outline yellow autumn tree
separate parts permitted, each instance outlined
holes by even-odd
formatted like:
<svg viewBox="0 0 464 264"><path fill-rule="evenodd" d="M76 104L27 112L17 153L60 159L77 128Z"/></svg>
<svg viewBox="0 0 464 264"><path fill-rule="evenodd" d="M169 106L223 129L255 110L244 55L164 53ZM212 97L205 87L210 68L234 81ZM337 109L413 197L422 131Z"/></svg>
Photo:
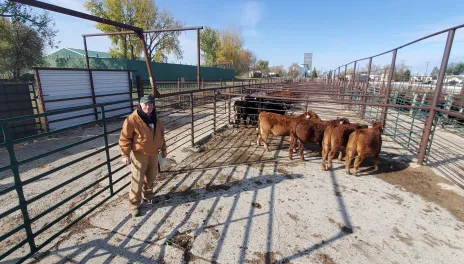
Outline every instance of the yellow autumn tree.
<svg viewBox="0 0 464 264"><path fill-rule="evenodd" d="M221 63L228 63L232 64L233 68L238 72L240 71L241 63L241 57L243 43L243 39L239 31L235 27L231 27L227 29L220 31L217 47L216 54L216 62Z"/></svg>
<svg viewBox="0 0 464 264"><path fill-rule="evenodd" d="M183 26L183 23L174 19L172 15L165 10L159 11L155 5L153 0L87 0L83 6L93 15L127 24L145 29L158 28L156 29L178 28ZM146 34L147 46L150 59L158 61L165 61L168 54L173 54L180 60L183 54L178 38L181 32L167 32L161 33L150 33ZM109 53L113 58L140 59L142 50L139 38L133 34L128 35L117 35L109 36L112 43ZM100 23L96 23L96 28L104 32L125 31L124 29L113 26Z"/></svg>

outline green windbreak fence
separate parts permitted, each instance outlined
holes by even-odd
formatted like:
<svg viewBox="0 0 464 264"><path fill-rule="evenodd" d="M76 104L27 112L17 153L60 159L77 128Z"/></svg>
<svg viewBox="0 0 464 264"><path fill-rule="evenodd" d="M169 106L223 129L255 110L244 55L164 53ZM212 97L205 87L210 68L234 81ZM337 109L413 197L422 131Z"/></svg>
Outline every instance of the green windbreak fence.
<svg viewBox="0 0 464 264"><path fill-rule="evenodd" d="M183 78L187 81L195 81L197 78L197 65L189 65L151 62L151 64L153 73L156 81L172 81ZM135 75L141 75L143 80L148 80L149 78L145 61L141 60L132 60L109 58L89 58L90 67L93 69L107 69L130 70L136 70ZM205 81L233 80L235 76L235 72L234 69L229 69L206 67L201 67L201 79ZM68 68L86 68L85 57L80 58L47 58L47 67Z"/></svg>

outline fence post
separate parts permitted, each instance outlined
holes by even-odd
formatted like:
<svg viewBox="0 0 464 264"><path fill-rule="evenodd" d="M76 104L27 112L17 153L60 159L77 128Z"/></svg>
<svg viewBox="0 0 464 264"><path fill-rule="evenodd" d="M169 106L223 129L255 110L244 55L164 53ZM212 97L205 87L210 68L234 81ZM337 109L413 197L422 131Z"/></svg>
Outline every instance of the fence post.
<svg viewBox="0 0 464 264"><path fill-rule="evenodd" d="M194 147L194 111L193 92L190 92L190 106L191 124L191 146Z"/></svg>
<svg viewBox="0 0 464 264"><path fill-rule="evenodd" d="M139 75L136 76L137 93L137 94L139 98L144 96L143 84L142 83L141 76Z"/></svg>
<svg viewBox="0 0 464 264"><path fill-rule="evenodd" d="M90 85L90 89L92 97L93 104L95 105L96 103L96 96L94 86L92 70L90 68L89 58L87 52L87 47L86 38L87 37L83 36L84 46L86 56L86 67L88 72ZM98 119L97 107L93 107L94 111L95 121L99 120Z"/></svg>
<svg viewBox="0 0 464 264"><path fill-rule="evenodd" d="M216 130L216 89L214 89L213 92L213 131L215 134Z"/></svg>
<svg viewBox="0 0 464 264"><path fill-rule="evenodd" d="M9 156L11 168L13 175L16 192L18 196L19 204L20 209L22 214L24 226L26 233L28 243L30 247L30 252L37 252L37 247L34 240L34 236L32 231L30 218L28 212L27 207L27 203L25 199L22 186L23 186L20 176L19 169L19 165L18 165L14 150L14 144L13 144L9 129L9 123L0 125L4 137L4 141L6 144L6 148Z"/></svg>
<svg viewBox="0 0 464 264"><path fill-rule="evenodd" d="M451 50L455 32L455 28L448 31L448 35L439 73L436 85L432 104L433 105L429 106L429 111L422 136L421 141L418 157L418 164L423 165L431 131L435 114L435 108L439 100L440 93L442 88L443 81Z"/></svg>
<svg viewBox="0 0 464 264"><path fill-rule="evenodd" d="M180 108L183 102L182 101L183 95L179 94L178 97L178 104L179 108ZM177 92L180 92L181 91L180 86L180 80L178 77L177 82Z"/></svg>
<svg viewBox="0 0 464 264"><path fill-rule="evenodd" d="M100 108L101 110L101 115L102 127L104 139L105 148L106 158L106 162L107 166L109 183L110 191L111 196L115 195L114 194L112 177L112 173L110 161L110 156L109 152L108 139L107 133L106 120L104 107L103 104Z"/></svg>
<svg viewBox="0 0 464 264"><path fill-rule="evenodd" d="M418 93L414 92L413 94L413 98L411 104L413 106L417 105ZM409 112L410 114L411 115L415 113L416 111L416 109L412 108L411 108Z"/></svg>
<svg viewBox="0 0 464 264"><path fill-rule="evenodd" d="M396 48L393 52L392 56L392 60L389 73L388 79L386 92L385 97L385 102L387 105L389 100L391 88L391 84L393 77L395 68L395 64L396 60L397 51ZM381 115L381 122L383 122L385 127L388 109L385 105L385 107L383 107Z"/></svg>
<svg viewBox="0 0 464 264"><path fill-rule="evenodd" d="M366 102L367 104L367 98L366 96L369 85L371 70L372 61L372 57L369 58L368 71L367 78L366 82L365 87L363 90L363 96L362 101ZM364 119L365 112L366 106L367 105L362 105L361 108L361 119Z"/></svg>

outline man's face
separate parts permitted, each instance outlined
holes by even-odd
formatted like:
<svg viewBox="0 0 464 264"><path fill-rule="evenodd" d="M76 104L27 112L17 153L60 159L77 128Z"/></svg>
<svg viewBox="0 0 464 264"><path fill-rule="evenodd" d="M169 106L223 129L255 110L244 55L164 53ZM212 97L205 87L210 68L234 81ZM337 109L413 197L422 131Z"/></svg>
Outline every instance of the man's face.
<svg viewBox="0 0 464 264"><path fill-rule="evenodd" d="M150 115L152 113L153 109L153 103L140 103L141 108L144 113L148 115Z"/></svg>

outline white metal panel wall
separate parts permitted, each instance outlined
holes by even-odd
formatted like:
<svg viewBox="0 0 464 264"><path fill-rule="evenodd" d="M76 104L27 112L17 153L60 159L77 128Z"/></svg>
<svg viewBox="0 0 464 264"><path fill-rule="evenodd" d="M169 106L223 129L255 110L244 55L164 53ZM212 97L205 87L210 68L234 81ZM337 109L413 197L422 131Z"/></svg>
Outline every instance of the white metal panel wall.
<svg viewBox="0 0 464 264"><path fill-rule="evenodd" d="M96 103L104 103L131 99L129 79L128 72L124 71L93 71L92 73L95 92L95 96L102 95L111 95L111 96L96 97ZM130 101L122 103L105 106L105 116L110 117L118 115L129 114L132 110ZM126 94L114 95L110 94L116 94L118 93L124 93ZM100 110L99 112L99 120L101 117ZM110 111L114 109L118 109L119 110Z"/></svg>
<svg viewBox="0 0 464 264"><path fill-rule="evenodd" d="M72 107L89 105L93 104L92 98L77 99L54 102L47 102L51 100L74 98L89 96L92 96L88 71L76 70L56 70L40 69L38 72L41 86L45 109L47 111L71 108ZM93 108L92 108L55 115L47 116L47 120L49 121L49 129L53 130L90 122L95 120ZM53 121L70 117L76 117L76 118L60 121L53 122Z"/></svg>

